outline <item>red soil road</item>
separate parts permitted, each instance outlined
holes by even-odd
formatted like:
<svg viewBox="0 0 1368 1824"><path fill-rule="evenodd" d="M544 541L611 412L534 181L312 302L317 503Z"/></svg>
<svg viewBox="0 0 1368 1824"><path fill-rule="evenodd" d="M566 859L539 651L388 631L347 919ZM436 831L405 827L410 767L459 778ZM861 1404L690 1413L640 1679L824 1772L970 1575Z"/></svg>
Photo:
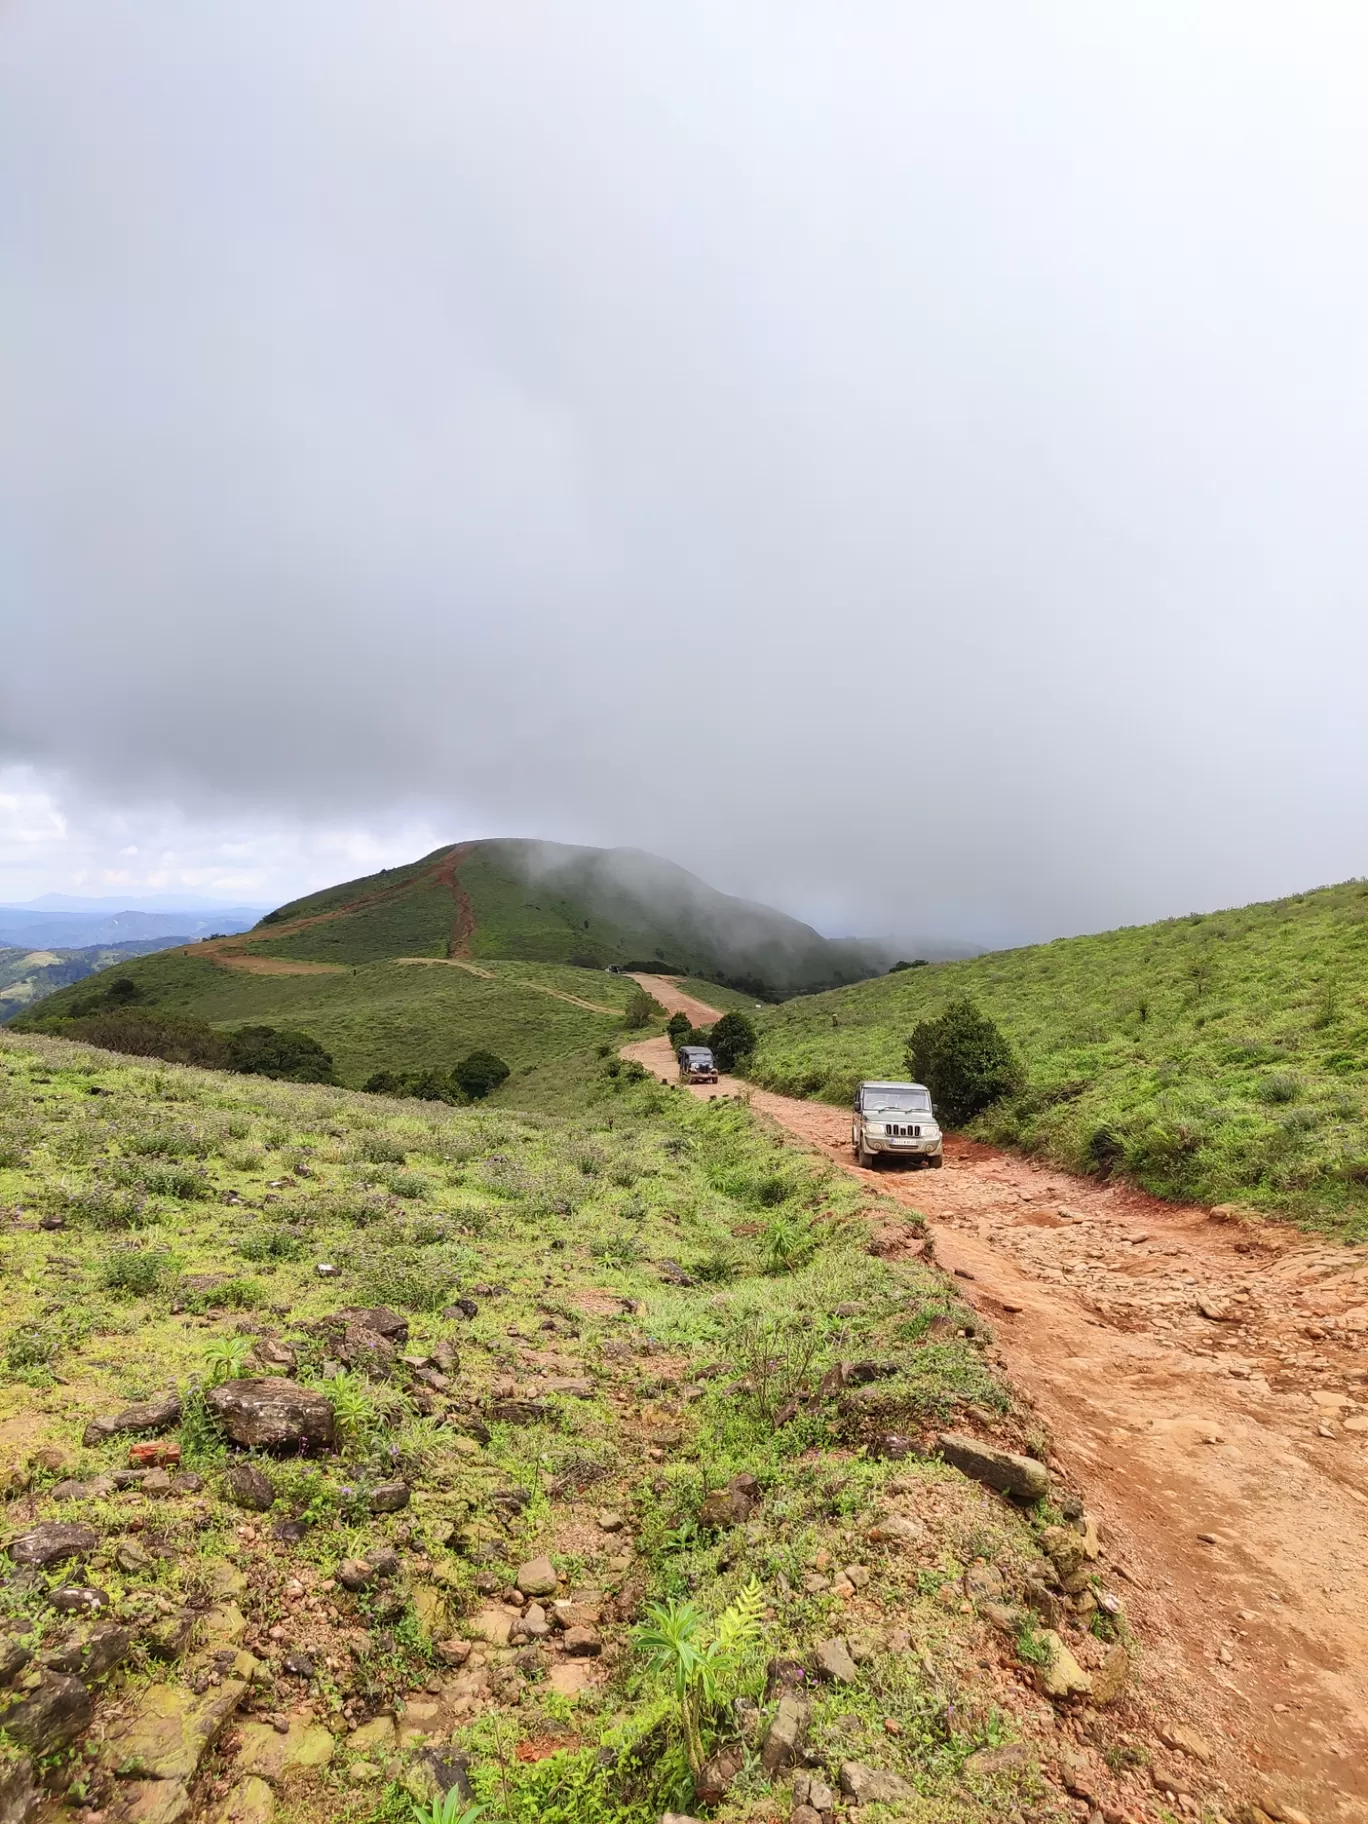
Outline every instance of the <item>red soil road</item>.
<svg viewBox="0 0 1368 1824"><path fill-rule="evenodd" d="M1056 1466L1088 1494L1143 1649L1139 1677L1144 1705L1161 1720L1188 1720L1218 1747L1214 1768L1236 1795L1297 1808L1318 1824L1368 1821L1368 1248L1329 1247L1279 1225L1217 1222L1206 1209L1171 1205L1124 1187L1103 1185L960 1139L947 1141L945 1170L861 1172L851 1163L849 1114L728 1079L692 1088L695 1096L739 1095L796 1140L929 1219L937 1260L960 1278L959 1291L992 1323L1009 1377L1049 1428ZM623 1050L666 1081L676 1076L669 1040L654 1038Z"/></svg>

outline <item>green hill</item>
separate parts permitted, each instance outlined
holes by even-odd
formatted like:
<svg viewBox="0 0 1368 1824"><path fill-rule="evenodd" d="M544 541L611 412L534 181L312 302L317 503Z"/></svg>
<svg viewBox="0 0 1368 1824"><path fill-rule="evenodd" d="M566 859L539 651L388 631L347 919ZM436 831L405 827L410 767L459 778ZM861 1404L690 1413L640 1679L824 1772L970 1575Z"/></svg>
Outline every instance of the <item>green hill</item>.
<svg viewBox="0 0 1368 1824"><path fill-rule="evenodd" d="M1073 1169L1116 1172L1163 1196L1248 1204L1356 1235L1368 1234L1368 884L1356 881L1261 905L1073 939L914 970L784 1005L758 1017L763 1039L751 1074L765 1087L842 1103L859 1077L904 1075L906 1038L915 1025L961 994L973 996L1012 1039L1024 1067L1026 1090L983 1116L973 1131L992 1141L1017 1145Z"/></svg>
<svg viewBox="0 0 1368 1824"><path fill-rule="evenodd" d="M159 938L73 948L40 949L29 946L0 946L0 1023L53 994L60 988L85 979L91 975L163 947Z"/></svg>
<svg viewBox="0 0 1368 1824"><path fill-rule="evenodd" d="M251 931L141 958L118 971L140 1012L198 1018L219 1029L257 1023L306 1033L331 1053L342 1081L358 1086L378 1070L447 1069L472 1050L491 1049L517 1073L572 1053L584 1053L617 1036L635 984L609 967L666 970L724 986L714 997L729 1004L852 978L875 963L782 914L722 895L668 862L644 854L503 841L455 845L407 866L337 886L279 908ZM92 1008L90 984L55 992L19 1024L57 1031Z"/></svg>
<svg viewBox="0 0 1368 1824"><path fill-rule="evenodd" d="M408 866L342 885L278 908L243 941L255 954L355 963L406 954L547 962L601 969L609 966L663 969L726 985L762 998L775 998L855 981L887 964L880 951L827 939L805 924L769 908L720 893L676 864L639 851L594 849L528 841L496 840L445 848Z"/></svg>

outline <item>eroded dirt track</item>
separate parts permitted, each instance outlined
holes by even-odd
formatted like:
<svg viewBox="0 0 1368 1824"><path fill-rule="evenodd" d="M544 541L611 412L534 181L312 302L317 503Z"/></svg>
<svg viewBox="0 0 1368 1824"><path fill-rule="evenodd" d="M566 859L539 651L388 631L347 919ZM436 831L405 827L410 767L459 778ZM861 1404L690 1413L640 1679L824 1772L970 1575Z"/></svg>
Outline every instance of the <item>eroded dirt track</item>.
<svg viewBox="0 0 1368 1824"><path fill-rule="evenodd" d="M1153 1696L1205 1721L1233 1791L1300 1809L1316 1823L1368 1819L1368 1249L1331 1248L1274 1225L1248 1226L1042 1167L968 1142L948 1143L945 1170L859 1172L850 1160L847 1112L770 1094L728 1078L696 1095L739 1094L789 1134L929 1218L937 1259L961 1278L963 1294L993 1323L1009 1375L1051 1432L1054 1460L1077 1481L1104 1522L1112 1561L1128 1581L1127 1602L1147 1650L1141 1676ZM623 1052L668 1081L676 1074L667 1039L629 1045Z"/></svg>

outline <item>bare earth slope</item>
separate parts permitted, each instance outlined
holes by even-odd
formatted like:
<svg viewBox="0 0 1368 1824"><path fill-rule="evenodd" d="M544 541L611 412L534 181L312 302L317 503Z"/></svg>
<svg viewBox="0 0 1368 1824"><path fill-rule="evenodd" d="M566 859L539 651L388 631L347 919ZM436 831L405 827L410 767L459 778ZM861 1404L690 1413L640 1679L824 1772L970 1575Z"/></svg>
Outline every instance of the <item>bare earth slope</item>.
<svg viewBox="0 0 1368 1824"><path fill-rule="evenodd" d="M1318 1245L1287 1229L1216 1222L1205 1208L1175 1206L965 1142L949 1144L943 1173L860 1172L850 1163L848 1115L828 1106L775 1095L727 1078L694 1094L739 1094L793 1137L930 1217L937 1257L962 1279L964 1293L994 1325L1012 1378L1052 1431L1058 1459L1086 1485L1133 1586L1132 1609L1150 1646L1144 1680L1182 1688L1207 1716L1230 1786L1324 1820L1368 1820L1368 1375L1362 1352L1368 1325L1368 1250ZM675 1075L668 1040L645 1040L623 1052L666 1079Z"/></svg>

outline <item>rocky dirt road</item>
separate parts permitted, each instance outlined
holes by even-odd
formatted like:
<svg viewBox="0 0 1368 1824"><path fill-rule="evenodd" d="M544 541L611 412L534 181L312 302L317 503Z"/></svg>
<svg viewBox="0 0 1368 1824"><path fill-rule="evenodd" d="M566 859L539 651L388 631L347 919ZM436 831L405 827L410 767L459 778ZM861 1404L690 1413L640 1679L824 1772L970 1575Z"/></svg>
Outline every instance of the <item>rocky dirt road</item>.
<svg viewBox="0 0 1368 1824"><path fill-rule="evenodd" d="M1141 1677L1155 1695L1202 1717L1234 1792L1260 1795L1274 1817L1368 1821L1368 1250L1325 1246L1278 1225L1231 1222L963 1141L947 1143L945 1171L858 1171L851 1161L846 1111L773 1095L727 1077L693 1093L744 1095L757 1113L930 1220L936 1256L994 1328L1008 1372L1052 1436L1051 1453L1104 1519L1112 1560L1129 1582L1128 1603L1147 1651ZM676 1076L667 1039L629 1045L623 1052L668 1081ZM651 990L672 1011L664 985Z"/></svg>

